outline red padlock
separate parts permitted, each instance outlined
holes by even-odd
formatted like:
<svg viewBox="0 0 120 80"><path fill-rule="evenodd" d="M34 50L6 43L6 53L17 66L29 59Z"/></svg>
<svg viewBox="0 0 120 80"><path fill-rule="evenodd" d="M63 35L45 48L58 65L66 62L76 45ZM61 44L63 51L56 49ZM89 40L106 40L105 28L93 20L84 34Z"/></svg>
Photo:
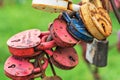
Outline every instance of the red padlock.
<svg viewBox="0 0 120 80"><path fill-rule="evenodd" d="M62 19L58 18L54 20L53 24L51 24L49 28L50 32L51 35L49 35L52 39L53 40L45 41L47 40L47 36L44 37L42 43L36 47L36 50L41 50L42 49L43 50L50 49L56 46L65 47L73 47L78 41L71 36L68 32L66 28L67 27L67 23Z"/></svg>
<svg viewBox="0 0 120 80"><path fill-rule="evenodd" d="M31 57L35 56L39 54L39 50L38 52L36 51L35 51L34 47L38 46L38 44L39 46L41 42L41 38L45 35L46 35L50 34L49 30L48 32L41 32L40 30L36 29L30 29L32 30L27 30L19 33L10 38L7 42L9 49L9 50L11 53L12 54L16 56L23 57Z"/></svg>
<svg viewBox="0 0 120 80"><path fill-rule="evenodd" d="M48 65L48 60L45 58L43 58L44 64L43 62L41 69L40 67L36 68L34 67L32 63L29 62L29 60L16 58L15 56L10 56L6 61L4 67L5 74L10 78L14 80L28 80L32 78L34 78L35 74L42 72L41 71L46 69Z"/></svg>
<svg viewBox="0 0 120 80"><path fill-rule="evenodd" d="M51 62L57 67L61 69L68 70L74 68L78 63L78 56L75 49L73 47L65 48L67 47L64 48L60 47L56 47L56 49L54 51L50 50L46 50L45 49L46 53L53 55L51 57Z"/></svg>
<svg viewBox="0 0 120 80"><path fill-rule="evenodd" d="M50 32L52 36L52 37L55 41L58 46L63 47L70 47L75 45L78 41L71 36L68 32L66 28L67 27L67 23L62 19L58 18L56 19L55 19L52 26L51 27Z"/></svg>

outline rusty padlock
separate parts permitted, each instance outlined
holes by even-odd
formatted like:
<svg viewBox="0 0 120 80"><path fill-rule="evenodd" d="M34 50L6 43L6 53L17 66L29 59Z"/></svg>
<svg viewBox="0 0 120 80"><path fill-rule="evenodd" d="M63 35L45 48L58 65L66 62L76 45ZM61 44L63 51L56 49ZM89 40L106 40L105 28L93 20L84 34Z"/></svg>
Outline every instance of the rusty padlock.
<svg viewBox="0 0 120 80"><path fill-rule="evenodd" d="M35 68L32 63L29 62L29 60L20 58L16 58L15 56L10 56L6 61L4 65L4 70L6 75L10 78L14 80L28 80L32 78L34 78L34 76L40 74L41 71L46 69L48 65L48 60L44 57L43 59L44 63L42 62L43 63L41 68L39 67Z"/></svg>
<svg viewBox="0 0 120 80"><path fill-rule="evenodd" d="M83 0L82 2L84 3L81 7L79 11L80 15L81 15L81 19L82 19L87 29L91 34L92 35L96 38L100 40L104 40L106 38L111 34L112 30L112 26L110 18L106 10L105 10L101 7L99 7L100 6L102 5L97 5L99 6L97 7L93 4L88 1L90 0Z"/></svg>
<svg viewBox="0 0 120 80"><path fill-rule="evenodd" d="M7 44L9 48L9 50L11 53L12 54L16 56L23 57L32 57L37 55L41 52L37 51L36 52L34 47L38 46L39 44L40 46L41 40L41 38L45 35L46 35L50 34L49 30L48 32L41 32L40 30L36 29L29 29L31 30L26 30L19 33L10 38L7 42Z"/></svg>
<svg viewBox="0 0 120 80"><path fill-rule="evenodd" d="M66 70L73 69L78 63L78 56L75 49L73 47L65 48L67 47L63 48L58 46L59 47L55 47L57 48L53 51L51 50L45 50L46 53L51 54L52 54L51 58L50 58L52 63L57 67L61 69Z"/></svg>
<svg viewBox="0 0 120 80"><path fill-rule="evenodd" d="M71 14L71 18L68 13L67 15L67 12L63 12L62 17L63 15L63 17L67 22L68 26L67 27L68 32L76 39L78 40L82 40L86 42L92 42L93 40L93 38L88 32L85 28L85 27L80 17L78 12L74 12L72 16Z"/></svg>
<svg viewBox="0 0 120 80"><path fill-rule="evenodd" d="M67 10L68 5L69 1L68 3L69 0L50 0L52 1L48 0L33 0L32 2L32 6L37 9L49 12L61 12Z"/></svg>
<svg viewBox="0 0 120 80"><path fill-rule="evenodd" d="M87 49L86 54L86 58L89 62L90 63L94 64L94 65L99 67L103 67L107 65L107 61L108 47L108 41L106 40L102 41L95 39L94 39L92 43L87 43Z"/></svg>
<svg viewBox="0 0 120 80"><path fill-rule="evenodd" d="M56 18L58 19L55 19L50 29L50 32L53 39L58 46L63 47L70 47L75 45L78 41L71 36L68 32L66 28L67 27L67 23L62 19Z"/></svg>
<svg viewBox="0 0 120 80"><path fill-rule="evenodd" d="M68 11L66 10L78 11L80 8L80 6L76 4L73 4L71 0L51 0L53 1L45 0L33 0L32 2L32 6L37 9L44 11L58 13L56 12Z"/></svg>

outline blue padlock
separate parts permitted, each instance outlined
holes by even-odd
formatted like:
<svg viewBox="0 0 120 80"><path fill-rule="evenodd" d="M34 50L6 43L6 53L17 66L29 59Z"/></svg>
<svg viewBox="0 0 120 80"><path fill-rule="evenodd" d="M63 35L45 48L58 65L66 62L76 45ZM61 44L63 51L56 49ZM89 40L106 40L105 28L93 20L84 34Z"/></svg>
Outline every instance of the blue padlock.
<svg viewBox="0 0 120 80"><path fill-rule="evenodd" d="M75 12L74 11L72 15L70 15L66 12L63 12L62 15L65 20L66 21L68 26L67 27L68 32L76 39L78 40L82 40L86 42L92 42L93 40L93 36L90 35L86 29L79 15L79 13ZM70 16L71 16L71 17L70 18Z"/></svg>

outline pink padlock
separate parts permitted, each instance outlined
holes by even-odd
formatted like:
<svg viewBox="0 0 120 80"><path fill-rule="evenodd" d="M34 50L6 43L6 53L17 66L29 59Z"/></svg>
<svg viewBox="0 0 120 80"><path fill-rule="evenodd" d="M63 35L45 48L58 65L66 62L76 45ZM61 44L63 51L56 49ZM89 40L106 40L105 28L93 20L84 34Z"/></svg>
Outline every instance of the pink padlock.
<svg viewBox="0 0 120 80"><path fill-rule="evenodd" d="M36 47L37 50L41 50L40 49L44 50L52 48L56 46L65 47L73 47L78 41L71 36L68 32L66 28L67 27L67 23L62 19L57 18L57 19L54 20L53 24L51 24L49 28L50 32L51 35L48 36L52 38L52 40L46 41L48 37L47 36L49 35L44 36L43 39L42 43Z"/></svg>
<svg viewBox="0 0 120 80"><path fill-rule="evenodd" d="M41 71L46 69L48 65L48 60L45 58L43 58L44 63L42 64L41 68L39 67L35 68L32 63L29 62L29 60L16 58L15 56L10 56L6 61L4 67L5 74L10 78L14 80L28 80L32 78L34 78L35 75L40 73Z"/></svg>
<svg viewBox="0 0 120 80"><path fill-rule="evenodd" d="M68 70L73 68L77 65L79 61L78 60L78 56L75 49L73 47L65 48L67 47L64 48L60 47L56 47L56 49L54 51L50 50L45 50L46 52L47 53L52 55L51 58L50 57L52 63L57 67L64 70Z"/></svg>
<svg viewBox="0 0 120 80"><path fill-rule="evenodd" d="M9 48L9 50L11 53L12 54L15 56L24 57L32 57L37 55L41 52L38 51L35 51L34 47L38 46L38 44L39 46L41 42L41 38L45 35L46 35L50 34L49 30L48 32L41 32L40 30L36 29L29 29L31 30L27 30L19 33L10 38L7 42L7 44Z"/></svg>
<svg viewBox="0 0 120 80"><path fill-rule="evenodd" d="M50 32L52 36L52 37L55 41L58 46L63 47L70 47L75 45L78 41L71 36L68 32L66 28L67 27L67 23L62 19L58 18L56 19L55 19L52 26L51 27Z"/></svg>

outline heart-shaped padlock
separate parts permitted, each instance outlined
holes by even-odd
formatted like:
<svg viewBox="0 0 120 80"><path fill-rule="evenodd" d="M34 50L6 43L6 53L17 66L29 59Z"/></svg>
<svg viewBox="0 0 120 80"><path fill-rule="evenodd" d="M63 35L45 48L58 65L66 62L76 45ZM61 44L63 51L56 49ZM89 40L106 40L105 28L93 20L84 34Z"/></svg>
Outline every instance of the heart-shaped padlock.
<svg viewBox="0 0 120 80"><path fill-rule="evenodd" d="M108 41L106 40L102 41L95 39L94 39L92 43L87 43L87 49L86 54L86 58L89 62L90 63L91 63L99 67L103 67L107 65L107 61L108 47Z"/></svg>
<svg viewBox="0 0 120 80"><path fill-rule="evenodd" d="M87 2L81 6L80 10L79 11L79 12L84 23L87 29L91 34L92 35L96 38L100 40L102 40L109 36L110 35L112 31L112 27L110 18L107 12L108 11L106 11L102 8L97 8L94 4L90 3L89 0L88 1L88 2Z"/></svg>
<svg viewBox="0 0 120 80"><path fill-rule="evenodd" d="M29 80L30 78L34 78L35 74L42 72L41 71L46 69L48 65L48 60L45 58L43 58L44 63L43 64L41 68L39 66L38 68L34 68L33 64L28 61L30 60L17 58L14 56L10 56L6 61L4 67L5 74L10 78L16 80Z"/></svg>
<svg viewBox="0 0 120 80"><path fill-rule="evenodd" d="M39 51L35 51L34 47L38 46L38 44L39 46L41 42L41 38L45 35L48 35L50 33L48 32L41 32L40 30L36 29L30 29L32 30L27 30L19 33L10 38L7 42L7 44L9 48L9 50L11 53L12 54L16 56L23 57L31 57L35 56L39 54Z"/></svg>
<svg viewBox="0 0 120 80"><path fill-rule="evenodd" d="M78 56L75 49L73 47L65 48L59 47L55 47L57 48L53 51L49 50L44 50L47 52L45 53L52 54L51 58L50 58L52 63L57 67L61 69L68 70L74 68L78 63Z"/></svg>
<svg viewBox="0 0 120 80"><path fill-rule="evenodd" d="M93 40L93 38L88 32L85 28L85 27L80 17L78 12L74 12L72 16L71 17L66 13L68 12L63 12L62 17L63 15L63 17L67 22L68 24L67 29L70 34L76 39L78 40L82 40L86 42L92 42Z"/></svg>
<svg viewBox="0 0 120 80"><path fill-rule="evenodd" d="M67 47L74 46L78 41L71 36L66 29L67 25L67 23L62 19L57 18L57 19L54 20L53 24L50 29L50 32L52 36L53 40L55 40L56 44L61 47Z"/></svg>

